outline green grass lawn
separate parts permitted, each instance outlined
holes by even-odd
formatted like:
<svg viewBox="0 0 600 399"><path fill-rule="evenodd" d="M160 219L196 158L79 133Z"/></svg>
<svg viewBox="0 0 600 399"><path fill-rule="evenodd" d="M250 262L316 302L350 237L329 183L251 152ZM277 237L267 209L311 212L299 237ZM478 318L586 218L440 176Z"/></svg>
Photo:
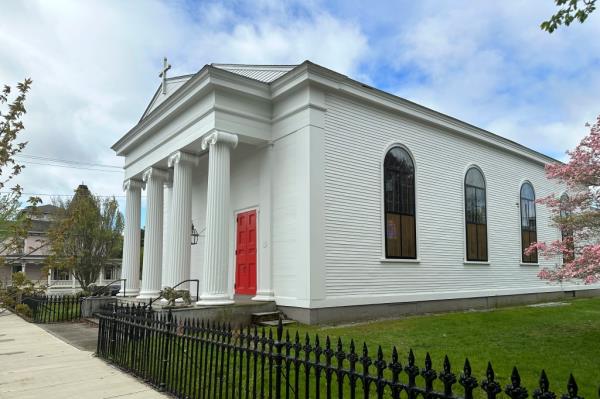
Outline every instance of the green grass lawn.
<svg viewBox="0 0 600 399"><path fill-rule="evenodd" d="M565 306L549 307L518 307L489 311L456 313L407 317L399 320L374 322L333 327L306 326L290 327L290 333L297 329L303 334L319 334L322 344L327 334L335 343L340 336L346 350L352 337L360 350L364 340L368 345L371 357L375 358L378 344L382 346L385 357L389 361L393 345L402 354L401 361L404 366L410 347L415 352L418 366L422 368L426 352L430 352L436 371L441 371L445 353L449 356L453 371L458 375L462 369L464 359L469 358L475 376L480 380L484 378L487 362L491 361L496 373L496 380L504 386L508 384L513 365L518 367L523 383L531 395L537 386L541 370L545 369L550 381L550 389L561 394L565 392L567 380L571 371L580 387L579 395L589 399L598 397L600 382L600 298L569 300ZM463 392L457 383L456 392Z"/></svg>

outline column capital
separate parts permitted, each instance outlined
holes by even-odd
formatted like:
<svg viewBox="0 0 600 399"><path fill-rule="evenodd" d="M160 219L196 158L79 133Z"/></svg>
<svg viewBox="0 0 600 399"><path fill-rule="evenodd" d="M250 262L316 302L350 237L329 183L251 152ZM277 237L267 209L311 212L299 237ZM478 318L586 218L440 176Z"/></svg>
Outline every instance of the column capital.
<svg viewBox="0 0 600 399"><path fill-rule="evenodd" d="M142 178L143 182L148 182L149 179L156 179L160 181L164 181L168 180L169 176L169 174L167 170L162 169L154 167L150 167L143 172Z"/></svg>
<svg viewBox="0 0 600 399"><path fill-rule="evenodd" d="M197 155L189 153L182 151L177 151L169 156L168 161L168 166L169 168L173 167L177 164L182 163L190 163L194 165L194 166L198 165L199 161L199 157Z"/></svg>
<svg viewBox="0 0 600 399"><path fill-rule="evenodd" d="M206 150L209 145L214 145L218 143L229 144L233 148L237 147L238 141L238 137L237 135L220 131L215 131L202 139L201 146L202 150Z"/></svg>
<svg viewBox="0 0 600 399"><path fill-rule="evenodd" d="M127 191L131 189L142 189L145 185L143 181L136 179L128 179L123 182L123 191Z"/></svg>

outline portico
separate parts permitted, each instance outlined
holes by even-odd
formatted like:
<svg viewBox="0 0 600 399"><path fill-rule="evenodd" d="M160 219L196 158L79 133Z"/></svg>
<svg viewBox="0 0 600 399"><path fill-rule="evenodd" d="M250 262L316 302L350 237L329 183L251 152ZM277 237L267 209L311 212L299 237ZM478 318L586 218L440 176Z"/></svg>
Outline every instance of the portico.
<svg viewBox="0 0 600 399"><path fill-rule="evenodd" d="M193 86L182 93L179 78L166 79L166 68L161 73L162 83L140 122L112 147L125 158L125 173L124 188L126 199L123 275L126 295L144 299L158 297L161 289L174 286L188 279L198 279L200 283L200 298L194 298L198 305L205 306L232 304L237 293L258 301L274 301L271 271L271 185L271 145L268 140L270 107L265 101L247 102L240 110L239 95L232 92L232 82L227 82L219 72L198 72L198 81L186 83ZM238 230L238 214L247 209L253 209L255 227L240 232L244 237L244 245L254 248L243 256L244 279L249 282L241 289L236 289ZM199 231L198 244L193 246L191 238L192 224ZM195 295L196 289L188 282L177 287ZM143 226L145 230L142 256L140 230ZM262 89L255 94L267 95Z"/></svg>

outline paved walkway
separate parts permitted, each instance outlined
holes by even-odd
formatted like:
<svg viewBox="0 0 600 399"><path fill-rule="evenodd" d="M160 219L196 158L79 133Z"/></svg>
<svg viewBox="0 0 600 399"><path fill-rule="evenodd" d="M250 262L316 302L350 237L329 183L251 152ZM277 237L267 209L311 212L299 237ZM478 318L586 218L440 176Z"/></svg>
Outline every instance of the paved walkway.
<svg viewBox="0 0 600 399"><path fill-rule="evenodd" d="M91 323L78 322L80 323L62 323L40 324L37 326L48 332L67 343L82 351L95 352L97 345L98 327L90 324Z"/></svg>
<svg viewBox="0 0 600 399"><path fill-rule="evenodd" d="M145 384L92 356L92 352L80 350L64 342L38 326L27 322L16 316L4 311L0 316L0 399L14 398L25 399L41 398L48 399L59 398L63 399L70 398L109 398L140 399L164 398L166 397Z"/></svg>

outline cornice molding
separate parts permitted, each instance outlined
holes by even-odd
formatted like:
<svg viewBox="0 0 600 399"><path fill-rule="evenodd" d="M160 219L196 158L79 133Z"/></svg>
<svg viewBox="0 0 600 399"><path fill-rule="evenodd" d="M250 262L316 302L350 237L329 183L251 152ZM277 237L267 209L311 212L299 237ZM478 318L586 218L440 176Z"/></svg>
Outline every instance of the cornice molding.
<svg viewBox="0 0 600 399"><path fill-rule="evenodd" d="M201 146L202 150L206 150L210 146L214 145L218 143L227 144L231 146L232 148L236 148L238 141L238 137L237 135L220 131L215 131L202 139Z"/></svg>
<svg viewBox="0 0 600 399"><path fill-rule="evenodd" d="M468 123L397 96L361 83L342 74L306 61L269 84L264 83L207 65L192 77L120 139L112 148L119 153L125 150L154 129L161 120L173 117L179 109L207 88L223 87L229 90L242 91L249 95L269 101L277 101L277 99L302 85L310 84L334 94L350 97L378 108L390 111L449 132L463 136L471 140L477 140L531 161L543 164L561 162L555 159L508 139ZM228 110L217 106L210 110L235 114L235 110ZM270 123L274 123L283 117L279 115L271 118ZM267 123L264 118L256 116L252 119Z"/></svg>

